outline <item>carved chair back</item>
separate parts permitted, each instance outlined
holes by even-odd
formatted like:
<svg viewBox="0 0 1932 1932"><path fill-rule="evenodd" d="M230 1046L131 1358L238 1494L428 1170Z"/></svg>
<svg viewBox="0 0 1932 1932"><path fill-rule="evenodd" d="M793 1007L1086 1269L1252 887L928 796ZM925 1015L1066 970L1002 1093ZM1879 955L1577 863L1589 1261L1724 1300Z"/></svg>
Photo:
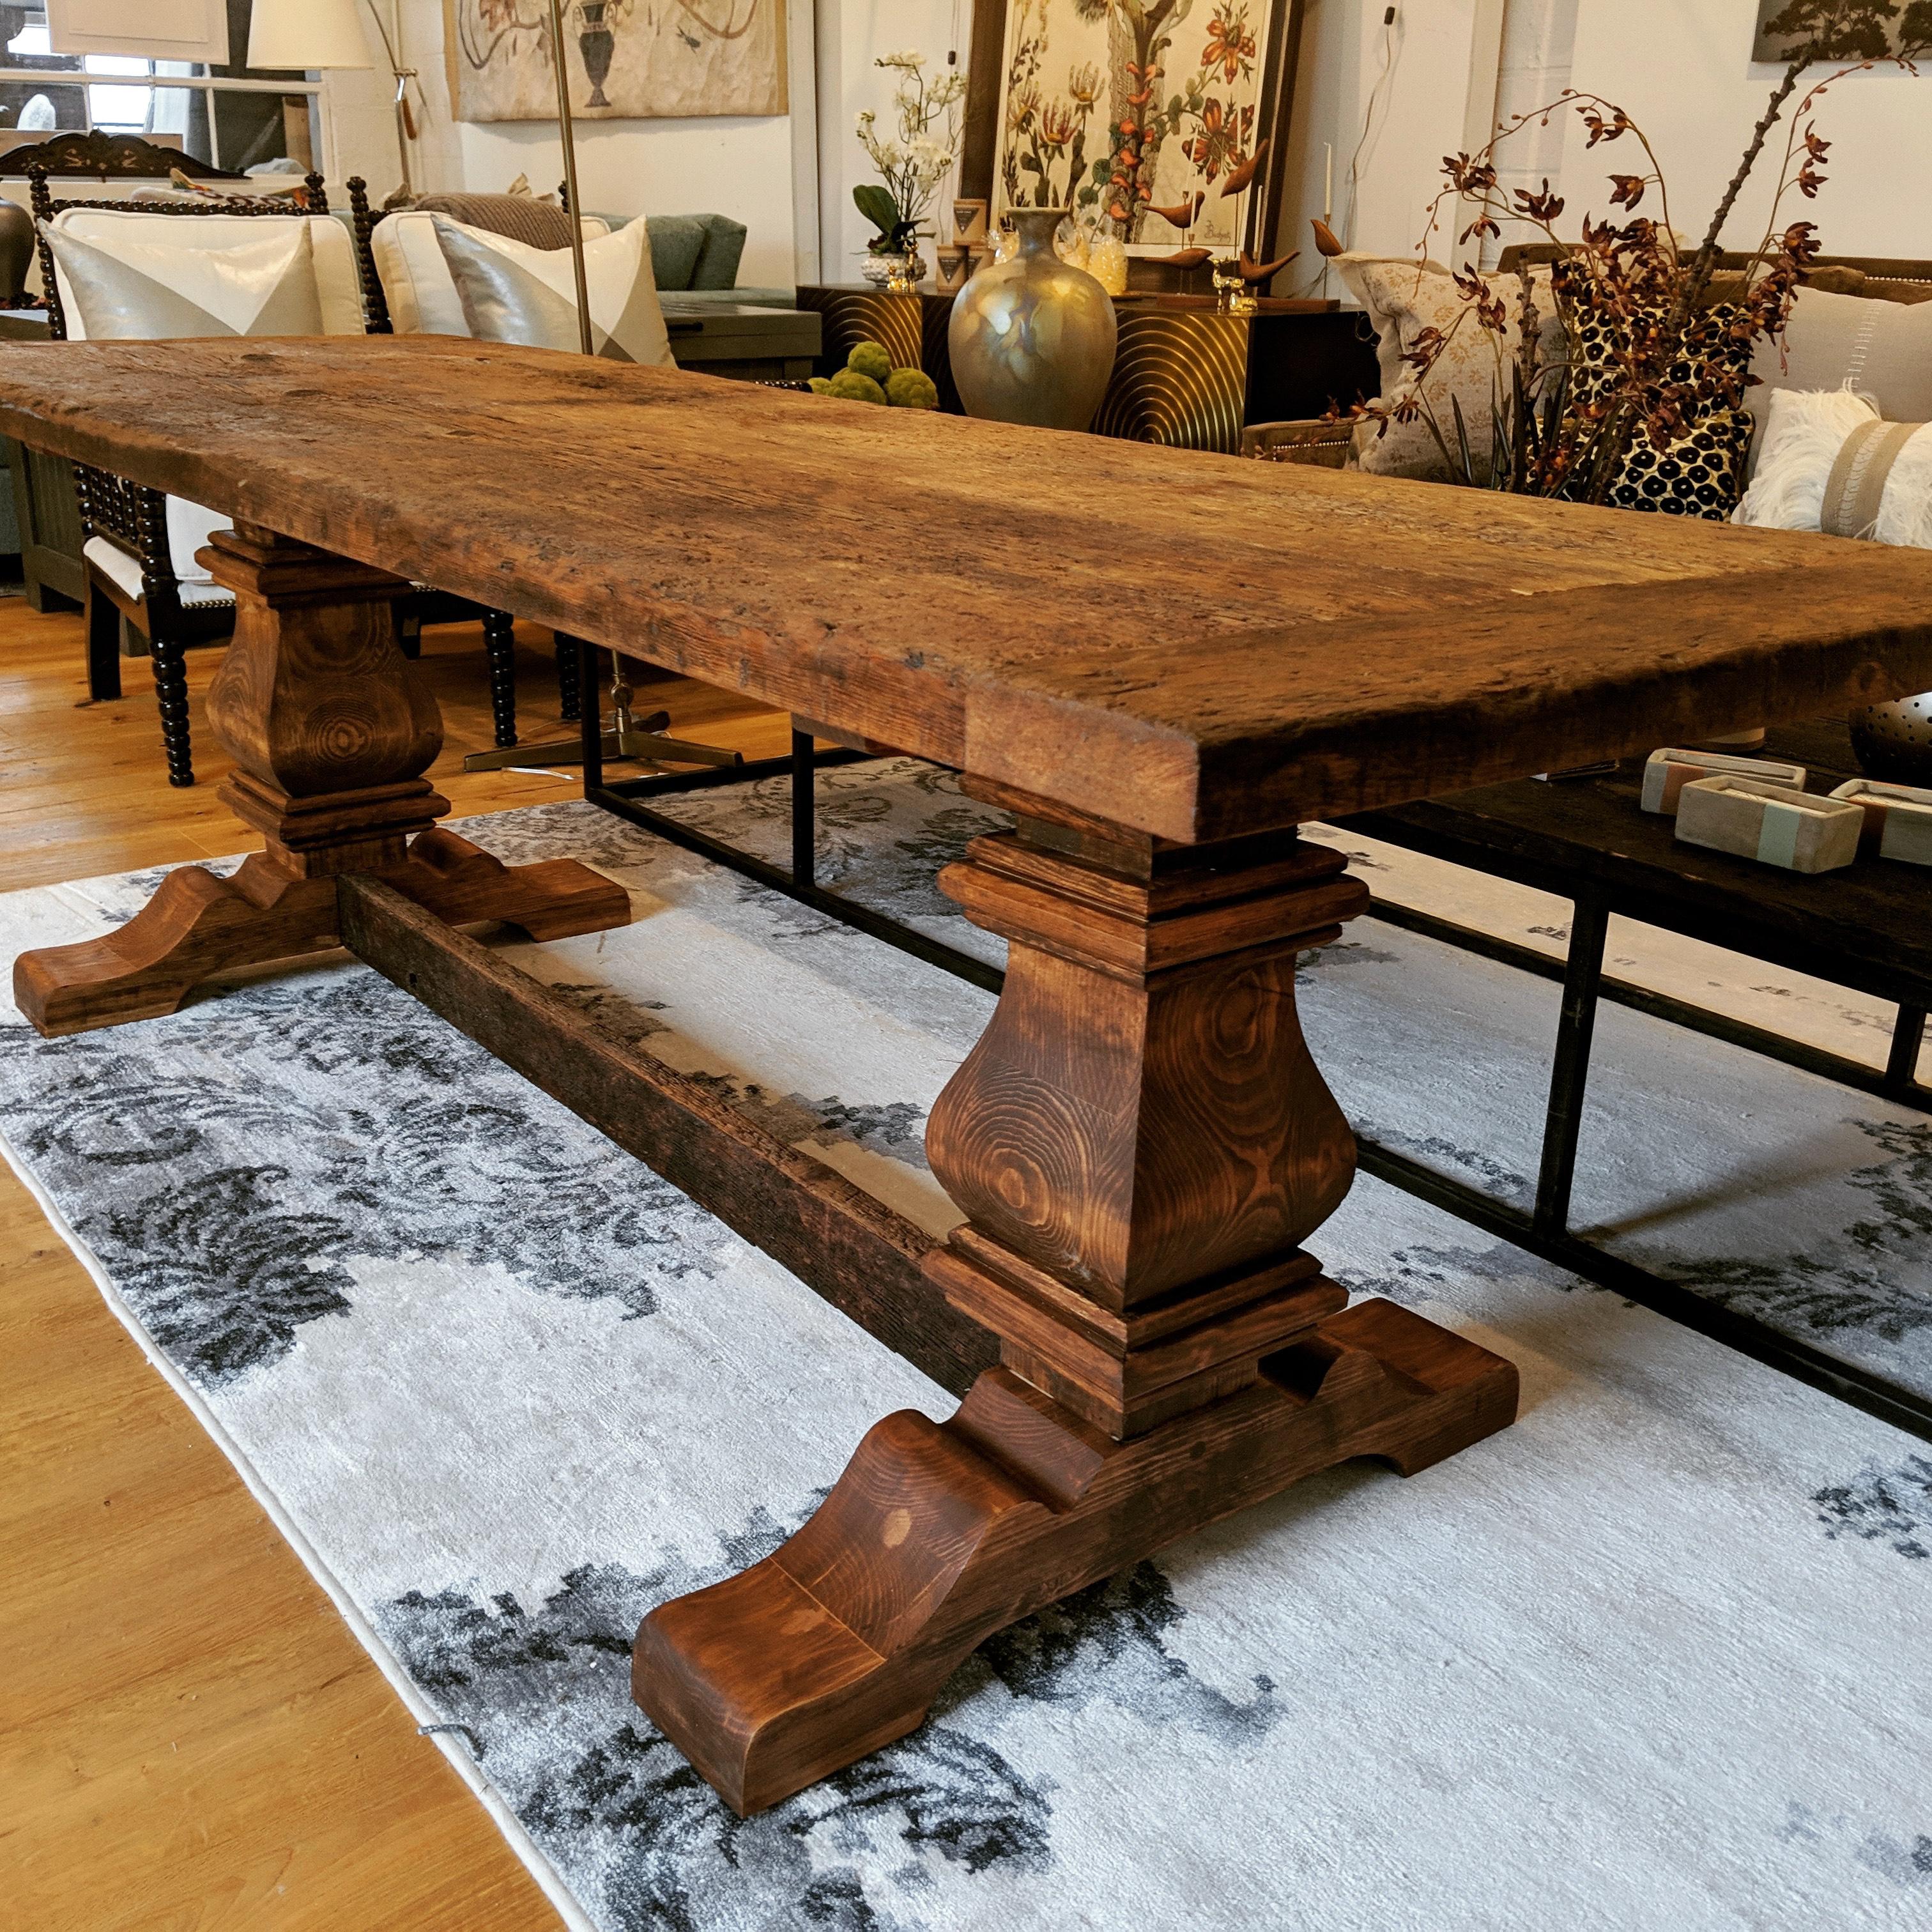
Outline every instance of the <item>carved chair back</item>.
<svg viewBox="0 0 1932 1932"><path fill-rule="evenodd" d="M166 626L179 616L178 581L169 547L165 495L78 463L74 466L77 500L85 537L101 536L133 557L140 565L145 602L152 622ZM50 335L56 340L68 340L68 326L45 225L67 208L164 216L327 214L329 212L325 179L316 172L305 177L306 202L297 210L284 196L215 195L172 200L138 200L54 197L49 186L51 170L38 161L28 171Z"/></svg>

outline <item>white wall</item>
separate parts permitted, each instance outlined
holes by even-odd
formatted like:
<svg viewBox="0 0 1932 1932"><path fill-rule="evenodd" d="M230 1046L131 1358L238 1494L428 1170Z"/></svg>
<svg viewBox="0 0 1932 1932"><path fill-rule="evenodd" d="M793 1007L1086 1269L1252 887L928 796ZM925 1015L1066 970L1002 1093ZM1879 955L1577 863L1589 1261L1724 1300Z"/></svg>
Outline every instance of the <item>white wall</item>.
<svg viewBox="0 0 1932 1932"><path fill-rule="evenodd" d="M1485 139L1496 109L1568 66L1570 83L1621 102L1651 133L1669 172L1678 224L1701 230L1776 74L1749 60L1756 0L1406 0L1385 29L1384 0L1307 0L1288 172L1288 236L1304 251L1288 278L1297 287L1321 284L1307 220L1323 211L1324 150L1333 146L1336 222L1356 248L1400 255L1414 248L1444 154ZM891 80L872 64L878 52L916 46L938 64L970 38L971 0L817 0L816 71L811 58L813 0L793 0L792 116L769 119L579 123L580 163L586 204L626 214L718 209L751 229L740 280L748 284L853 279L869 232L850 200L867 168L851 129L859 109L887 107ZM1824 195L1790 213L1816 220L1832 252L1932 256L1932 79L1859 75L1841 82L1820 106L1820 129L1834 142ZM427 112L414 155L420 186L500 189L521 172L542 192L560 176L560 149L551 124L455 124L452 118L444 58L442 0L378 0L398 10L401 57L421 70ZM328 92L333 174L365 173L380 199L398 178L386 81L372 74L332 76ZM1583 152L1582 130L1573 125L1559 138L1534 136L1516 159L1527 172L1556 176L1573 219L1604 209L1612 154ZM1726 238L1753 242L1768 212L1771 163ZM1388 74L1364 135L1364 118L1387 57ZM1360 142L1359 178L1352 195L1348 170Z"/></svg>
<svg viewBox="0 0 1932 1932"><path fill-rule="evenodd" d="M826 280L847 283L859 279L859 260L875 230L860 215L852 200L853 188L876 176L854 134L855 116L863 108L878 112L883 129L892 118L891 101L897 78L873 64L879 54L912 49L926 54L932 71L943 70L949 50L957 50L962 68L970 49L971 0L822 0L818 17L818 98L820 226ZM935 201L934 226L946 236L944 209ZM950 191L942 184L940 200Z"/></svg>
<svg viewBox="0 0 1932 1932"><path fill-rule="evenodd" d="M796 206L794 142L805 135L805 173L809 174L814 102L809 58L794 58L790 82L795 114L755 118L578 121L576 126L580 186L586 207L626 214L718 212L746 223L749 231L738 280L744 285L789 285L816 263L817 232ZM398 14L398 58L420 70L423 106L412 162L418 188L500 191L524 173L538 194L552 191L562 176L562 148L554 122L471 124L453 119L445 53L442 0L378 0ZM388 87L379 75L333 76L328 87L334 178L362 172L379 202L400 179L394 140L388 129ZM795 53L809 46L812 0L794 0Z"/></svg>
<svg viewBox="0 0 1932 1932"><path fill-rule="evenodd" d="M1750 62L1756 0L1581 0L1574 56L1574 82L1621 104L1652 138L1671 188L1672 221L1700 238L1780 70ZM1925 188L1932 166L1932 78L1874 74L1852 75L1834 86L1815 111L1820 133L1832 142L1826 186L1816 202L1790 196L1780 221L1815 220L1826 253L1932 257L1932 200ZM1564 182L1571 214L1604 211L1606 171L1625 165L1601 147L1586 155L1580 128L1568 136ZM1768 216L1785 123L1780 123L1724 237L1732 247L1754 246Z"/></svg>
<svg viewBox="0 0 1932 1932"><path fill-rule="evenodd" d="M1396 256L1410 253L1423 233L1426 205L1442 184L1441 158L1466 146L1472 84L1485 124L1493 100L1500 9L1496 0L1406 0L1391 26L1384 26L1384 0L1306 0L1286 184L1288 210L1282 244L1304 251L1288 276L1297 288L1322 284L1308 222L1324 212L1325 149L1333 148L1334 226L1352 248ZM1330 277L1327 292L1343 292Z"/></svg>

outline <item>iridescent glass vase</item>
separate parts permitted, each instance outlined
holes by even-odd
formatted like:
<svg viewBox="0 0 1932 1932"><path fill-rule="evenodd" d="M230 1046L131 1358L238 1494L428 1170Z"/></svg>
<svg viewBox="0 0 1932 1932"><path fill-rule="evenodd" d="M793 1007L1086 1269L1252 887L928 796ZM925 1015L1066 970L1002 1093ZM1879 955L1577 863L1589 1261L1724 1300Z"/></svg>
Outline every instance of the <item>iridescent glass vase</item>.
<svg viewBox="0 0 1932 1932"><path fill-rule="evenodd" d="M1010 210L1019 245L1012 259L981 267L956 296L948 328L952 375L968 416L1044 428L1087 429L1106 392L1115 356L1118 328L1114 302L1095 277L1060 260L1052 243L1065 208Z"/></svg>

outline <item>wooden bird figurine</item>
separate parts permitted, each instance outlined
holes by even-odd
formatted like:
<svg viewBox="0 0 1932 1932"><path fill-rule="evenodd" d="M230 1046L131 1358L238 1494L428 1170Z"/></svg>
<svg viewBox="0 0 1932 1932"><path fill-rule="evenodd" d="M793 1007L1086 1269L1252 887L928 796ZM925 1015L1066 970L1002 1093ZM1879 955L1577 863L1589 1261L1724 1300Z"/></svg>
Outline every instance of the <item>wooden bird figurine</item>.
<svg viewBox="0 0 1932 1932"><path fill-rule="evenodd" d="M1195 247L1184 249L1168 257L1157 259L1163 264L1184 270L1190 270L1202 266L1211 259L1211 251L1205 248Z"/></svg>
<svg viewBox="0 0 1932 1932"><path fill-rule="evenodd" d="M1325 222L1316 218L1311 224L1318 252L1325 258L1334 259L1345 252L1343 245Z"/></svg>
<svg viewBox="0 0 1932 1932"><path fill-rule="evenodd" d="M1264 137L1258 145L1250 157L1229 173L1220 190L1223 198L1235 195L1244 190L1250 185L1259 169L1270 145L1270 138Z"/></svg>
<svg viewBox="0 0 1932 1932"><path fill-rule="evenodd" d="M1281 269L1298 258L1300 251L1297 250L1268 262L1258 263L1244 249L1239 257L1239 273L1244 282L1250 284L1265 283Z"/></svg>
<svg viewBox="0 0 1932 1932"><path fill-rule="evenodd" d="M1192 226L1205 199L1204 191L1197 189L1191 200L1169 206L1152 206L1148 212L1160 217L1173 226L1185 231Z"/></svg>

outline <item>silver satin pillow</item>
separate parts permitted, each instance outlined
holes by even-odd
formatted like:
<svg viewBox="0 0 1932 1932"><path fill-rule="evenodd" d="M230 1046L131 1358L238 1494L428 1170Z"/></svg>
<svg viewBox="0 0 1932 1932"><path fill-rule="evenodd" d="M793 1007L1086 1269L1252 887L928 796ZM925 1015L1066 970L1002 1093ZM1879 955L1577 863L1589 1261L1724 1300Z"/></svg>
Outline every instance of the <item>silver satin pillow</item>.
<svg viewBox="0 0 1932 1932"><path fill-rule="evenodd" d="M57 221L42 224L70 302L87 338L148 340L213 336L314 336L325 333L311 236L305 220L292 231L280 225L241 246L215 249L194 245L194 218L139 218L143 227L158 220L183 232L165 242L131 234L111 246L66 232Z"/></svg>
<svg viewBox="0 0 1932 1932"><path fill-rule="evenodd" d="M580 348L574 285L569 295L534 270L532 256L539 259L555 281L569 286L574 279L568 250L538 250L514 242L489 238L441 214L432 214L437 239L454 284L470 332L475 338L574 352ZM653 364L670 362L667 334L651 272L647 236L626 230L590 243L589 248L592 347L601 358Z"/></svg>

